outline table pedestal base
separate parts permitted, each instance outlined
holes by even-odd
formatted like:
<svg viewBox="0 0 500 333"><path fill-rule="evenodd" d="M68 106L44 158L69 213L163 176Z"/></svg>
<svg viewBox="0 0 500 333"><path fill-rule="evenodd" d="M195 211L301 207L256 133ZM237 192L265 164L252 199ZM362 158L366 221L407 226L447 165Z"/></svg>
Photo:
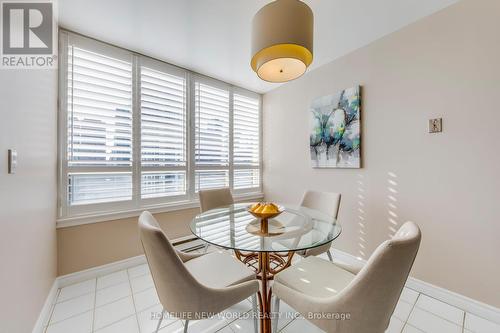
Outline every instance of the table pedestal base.
<svg viewBox="0 0 500 333"><path fill-rule="evenodd" d="M257 277L261 282L260 289L258 293L260 312L259 316L260 322L260 333L271 333L272 327L271 319L272 315L271 302L272 290L269 282L274 279L274 275L289 267L295 252L291 251L287 253L269 252L260 252L242 253L239 251L235 250L236 257L241 261L251 267L256 271Z"/></svg>

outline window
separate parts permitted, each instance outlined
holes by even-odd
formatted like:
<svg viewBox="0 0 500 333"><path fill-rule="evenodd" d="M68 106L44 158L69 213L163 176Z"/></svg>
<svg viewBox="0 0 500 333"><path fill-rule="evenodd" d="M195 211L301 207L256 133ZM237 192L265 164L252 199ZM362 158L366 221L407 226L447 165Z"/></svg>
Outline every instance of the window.
<svg viewBox="0 0 500 333"><path fill-rule="evenodd" d="M195 117L196 121L195 132L195 190L204 189L211 189L229 186L229 175L230 153L229 148L230 132L229 128L230 102L230 90L217 88L197 81L195 84Z"/></svg>
<svg viewBox="0 0 500 333"><path fill-rule="evenodd" d="M184 206L197 203L197 192L201 189L231 187L235 195L259 194L261 190L261 143L260 118L261 112L260 95L230 85L165 63L62 30L60 37L60 122L59 141L60 161L59 220L167 206Z"/></svg>

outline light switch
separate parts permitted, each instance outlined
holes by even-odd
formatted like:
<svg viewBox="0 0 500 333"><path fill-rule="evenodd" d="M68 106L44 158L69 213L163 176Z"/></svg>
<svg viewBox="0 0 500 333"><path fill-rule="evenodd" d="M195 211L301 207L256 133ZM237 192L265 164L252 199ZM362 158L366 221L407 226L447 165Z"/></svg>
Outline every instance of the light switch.
<svg viewBox="0 0 500 333"><path fill-rule="evenodd" d="M437 133L442 132L442 118L437 118L435 119L430 119L429 122L429 133Z"/></svg>
<svg viewBox="0 0 500 333"><path fill-rule="evenodd" d="M11 174L15 174L15 171L17 167L17 151L15 150L9 149L8 152L8 173Z"/></svg>

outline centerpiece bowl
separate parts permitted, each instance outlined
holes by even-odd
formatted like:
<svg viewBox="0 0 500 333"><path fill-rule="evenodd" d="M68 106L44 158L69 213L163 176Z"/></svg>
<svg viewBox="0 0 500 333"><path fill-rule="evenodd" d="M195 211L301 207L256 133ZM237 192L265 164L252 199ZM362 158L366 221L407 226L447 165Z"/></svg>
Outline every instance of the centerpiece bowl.
<svg viewBox="0 0 500 333"><path fill-rule="evenodd" d="M252 215L257 218L261 220L265 220L270 219L276 217L286 210L285 209L284 207L279 205L274 205L277 207L277 211L276 212L266 213L260 213L252 211L252 205L251 205L247 207L247 211Z"/></svg>
<svg viewBox="0 0 500 333"><path fill-rule="evenodd" d="M255 221L251 222L247 225L247 231L253 234L261 236L270 236L282 234L284 229L282 224L278 221L273 220L269 221L269 219L276 217L285 211L285 207L270 203L257 203L259 204L254 204L247 207L247 211L257 219ZM256 206L265 206L267 212L256 212Z"/></svg>

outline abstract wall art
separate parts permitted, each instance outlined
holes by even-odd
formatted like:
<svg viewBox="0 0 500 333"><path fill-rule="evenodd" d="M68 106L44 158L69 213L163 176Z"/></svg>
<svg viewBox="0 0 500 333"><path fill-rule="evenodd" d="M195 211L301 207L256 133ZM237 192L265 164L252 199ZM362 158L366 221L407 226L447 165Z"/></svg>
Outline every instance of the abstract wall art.
<svg viewBox="0 0 500 333"><path fill-rule="evenodd" d="M360 148L361 142L360 127L360 115L361 101L360 86L346 89L337 94L324 96L313 100L310 109L311 128L310 137L310 150L312 167L319 168L361 168L361 157Z"/></svg>

